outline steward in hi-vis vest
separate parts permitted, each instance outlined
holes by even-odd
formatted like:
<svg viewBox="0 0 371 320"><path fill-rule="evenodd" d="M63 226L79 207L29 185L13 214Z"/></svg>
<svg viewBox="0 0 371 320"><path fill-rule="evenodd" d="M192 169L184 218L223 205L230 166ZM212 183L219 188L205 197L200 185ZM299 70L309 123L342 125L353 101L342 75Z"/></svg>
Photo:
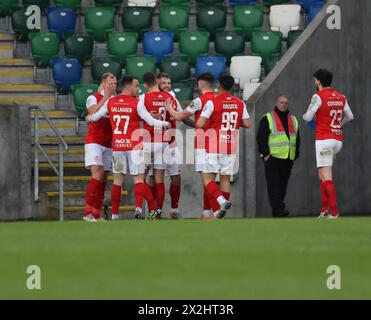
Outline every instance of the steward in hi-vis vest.
<svg viewBox="0 0 371 320"><path fill-rule="evenodd" d="M284 96L280 96L277 101L275 108L270 112L266 113L260 121L257 136L258 150L260 155L263 160L265 167L265 173L270 204L272 208L272 215L275 217L284 217L290 215L284 202L288 183L293 163L299 157L300 141L299 128L297 119L288 109L288 98Z"/></svg>

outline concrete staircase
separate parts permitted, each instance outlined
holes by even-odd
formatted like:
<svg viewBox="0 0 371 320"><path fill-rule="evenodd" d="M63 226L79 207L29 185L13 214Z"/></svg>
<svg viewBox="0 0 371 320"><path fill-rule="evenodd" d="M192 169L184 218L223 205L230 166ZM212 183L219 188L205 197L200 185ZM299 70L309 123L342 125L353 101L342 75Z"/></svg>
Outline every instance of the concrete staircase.
<svg viewBox="0 0 371 320"><path fill-rule="evenodd" d="M0 34L0 106L14 103L40 107L44 111L64 138L69 148L64 153L64 216L66 220L76 220L81 219L84 211L86 185L90 179L90 172L84 167L84 143L87 126L84 121L79 121L67 95L58 99L54 85L49 82L49 69L39 70L34 67L33 60L15 58L15 40L13 34ZM40 189L39 217L46 219L57 219L59 212L59 177L55 175L46 158L39 151ZM57 168L59 167L59 140L44 117L39 112L39 141L48 156ZM122 191L122 204L120 212L128 216L134 210L127 191ZM104 206L109 210L110 200L110 191L112 183L112 175L107 183ZM35 111L31 111L31 134L34 135L34 121ZM35 158L30 155L30 162ZM64 103L61 108L60 99Z"/></svg>

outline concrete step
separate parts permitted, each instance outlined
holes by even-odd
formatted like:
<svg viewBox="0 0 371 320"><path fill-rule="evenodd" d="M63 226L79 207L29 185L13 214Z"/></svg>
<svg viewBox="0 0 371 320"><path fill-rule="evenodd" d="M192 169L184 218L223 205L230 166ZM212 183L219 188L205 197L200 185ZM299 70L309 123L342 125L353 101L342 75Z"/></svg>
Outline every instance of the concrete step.
<svg viewBox="0 0 371 320"><path fill-rule="evenodd" d="M70 191L64 191L64 205L68 207L80 207L85 205L85 198L86 190L74 190ZM47 191L48 202L49 206L57 207L59 204L59 191ZM104 205L110 205L111 201L111 189L106 187ZM124 204L130 199L123 199L128 196L128 192L123 190L121 194L122 196L122 201Z"/></svg>
<svg viewBox="0 0 371 320"><path fill-rule="evenodd" d="M84 146L82 145L68 145L68 150L64 152L64 158L65 162L84 162ZM46 153L49 157L54 163L58 163L59 161L59 147L57 146L52 146L48 147L44 146L44 149ZM46 160L43 155L39 152L40 161ZM33 151L34 153L34 148Z"/></svg>
<svg viewBox="0 0 371 320"><path fill-rule="evenodd" d="M54 118L61 119L75 119L75 121L77 117L75 112L74 111L70 111L52 110L45 110L44 112L49 118L54 120ZM35 115L36 112L35 111L31 111L31 118L33 119ZM37 112L39 113L39 117L40 119L43 118L43 114L41 112ZM0 91L1 89L1 84L0 86Z"/></svg>
<svg viewBox="0 0 371 320"><path fill-rule="evenodd" d="M64 168L85 168L85 164L82 162L69 162L65 161L64 164ZM39 164L39 168L42 169L50 169L50 166L48 162L42 162L40 163ZM57 167L59 167L59 164L60 163L56 162L53 164Z"/></svg>
<svg viewBox="0 0 371 320"><path fill-rule="evenodd" d="M69 136L63 137L65 141L69 146L72 145L83 145L85 142L85 135L83 136ZM59 139L58 137L48 136L43 136L39 138L39 142L42 144L49 145L58 145L60 140Z"/></svg>
<svg viewBox="0 0 371 320"><path fill-rule="evenodd" d="M64 190L77 191L86 190L87 185L91 178L89 169L82 169L84 170L78 174L74 175L64 176ZM47 175L42 172L39 180L40 184L40 190L44 192L53 191L59 191L59 177L55 175ZM106 187L108 191L112 185L113 177L109 175ZM48 170L48 173L51 173L51 170ZM82 174L84 171L85 175Z"/></svg>
<svg viewBox="0 0 371 320"><path fill-rule="evenodd" d="M4 40L0 39L0 58L5 58L9 59L13 58L14 52L14 42L12 41Z"/></svg>
<svg viewBox="0 0 371 320"><path fill-rule="evenodd" d="M76 136L77 132L76 120L72 118L73 119L53 119L52 123L53 123L54 127L58 129L58 130L62 136ZM40 119L39 126L39 136L44 137L55 137L55 133L50 125L46 120ZM34 131L34 123L32 120L31 125L31 133L33 137Z"/></svg>
<svg viewBox="0 0 371 320"><path fill-rule="evenodd" d="M33 75L34 73L34 65L32 60L26 59L4 58L0 58L0 84L34 84L34 79Z"/></svg>

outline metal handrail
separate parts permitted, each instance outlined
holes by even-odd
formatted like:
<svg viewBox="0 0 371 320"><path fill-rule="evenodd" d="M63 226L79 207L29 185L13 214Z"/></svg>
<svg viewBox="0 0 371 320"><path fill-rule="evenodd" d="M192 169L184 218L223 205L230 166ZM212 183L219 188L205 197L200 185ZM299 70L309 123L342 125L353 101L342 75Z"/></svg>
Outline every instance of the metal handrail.
<svg viewBox="0 0 371 320"><path fill-rule="evenodd" d="M64 152L68 150L68 146L59 131L54 125L49 118L45 112L38 107L35 106L30 108L35 110L34 115L34 190L35 196L34 200L35 202L39 201L39 150L46 159L56 175L59 176L59 217L62 222L64 218ZM39 112L41 113L58 138L59 140L59 171L53 163L39 142Z"/></svg>

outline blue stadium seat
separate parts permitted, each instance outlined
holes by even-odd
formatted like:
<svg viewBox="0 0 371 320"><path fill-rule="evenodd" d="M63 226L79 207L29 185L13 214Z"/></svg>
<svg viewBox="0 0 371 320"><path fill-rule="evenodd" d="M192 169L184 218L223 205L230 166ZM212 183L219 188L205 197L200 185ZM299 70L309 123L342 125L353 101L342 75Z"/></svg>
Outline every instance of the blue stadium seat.
<svg viewBox="0 0 371 320"><path fill-rule="evenodd" d="M227 59L223 56L203 56L197 58L195 69L197 77L198 76L203 73L208 72L212 73L214 77L214 79L218 79L220 74L224 72L225 72Z"/></svg>
<svg viewBox="0 0 371 320"><path fill-rule="evenodd" d="M322 3L322 5L324 4L324 0L297 0L297 3L301 5L306 12L309 12L310 10L311 5L313 5L315 3Z"/></svg>
<svg viewBox="0 0 371 320"><path fill-rule="evenodd" d="M173 54L174 36L174 32L144 32L143 46L143 50L144 54L156 57L157 64L161 64L161 59L165 56Z"/></svg>
<svg viewBox="0 0 371 320"><path fill-rule="evenodd" d="M56 58L52 60L53 78L57 86L59 91L66 93L70 92L71 90L70 86L73 84L79 84L81 80L82 74L82 67L78 60L74 58Z"/></svg>
<svg viewBox="0 0 371 320"><path fill-rule="evenodd" d="M324 4L323 2L314 2L310 7L308 15L308 23L310 23L316 16L321 10Z"/></svg>
<svg viewBox="0 0 371 320"><path fill-rule="evenodd" d="M76 19L76 15L74 10L69 8L59 7L49 7L44 10L46 11L48 28L50 32L55 32L61 39L65 33L72 33L75 31Z"/></svg>
<svg viewBox="0 0 371 320"><path fill-rule="evenodd" d="M255 0L229 0L230 7L231 6L244 5L256 5L257 3L257 1Z"/></svg>

